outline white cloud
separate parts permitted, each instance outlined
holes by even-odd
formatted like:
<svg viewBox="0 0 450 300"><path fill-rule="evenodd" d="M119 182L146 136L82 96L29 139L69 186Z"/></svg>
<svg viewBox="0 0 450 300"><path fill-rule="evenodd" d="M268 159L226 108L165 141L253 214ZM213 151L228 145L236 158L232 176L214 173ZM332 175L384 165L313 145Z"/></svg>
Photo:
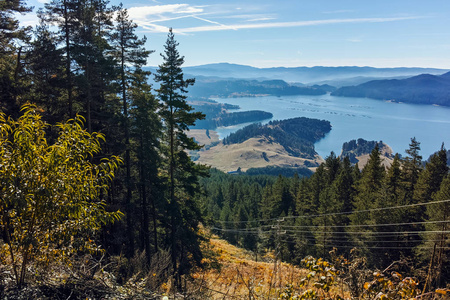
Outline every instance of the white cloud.
<svg viewBox="0 0 450 300"><path fill-rule="evenodd" d="M203 18L201 18L197 16L191 16L194 18L208 23L215 24L221 26L226 26L222 24L221 23L210 20Z"/></svg>
<svg viewBox="0 0 450 300"><path fill-rule="evenodd" d="M129 14L132 19L137 22L145 20L149 17L162 16L165 14L187 14L202 13L204 8L196 6L191 6L187 4L172 4L170 5L159 5L151 6L133 7L128 9Z"/></svg>
<svg viewBox="0 0 450 300"><path fill-rule="evenodd" d="M247 20L245 21L250 22L265 21L273 20L276 18L270 17L262 17L260 18L255 18Z"/></svg>
<svg viewBox="0 0 450 300"><path fill-rule="evenodd" d="M128 9L131 19L147 31L152 32L167 32L169 27L173 27L174 32L180 34L190 34L198 32L221 31L230 30L253 29L284 28L340 24L359 23L378 23L399 21L415 19L419 17L409 16L378 18L336 18L319 20L305 21L276 22L273 15L255 14L236 14L229 11L219 10L213 6L194 6L187 4L170 4L168 5L158 5L137 7L133 7ZM164 26L160 23L184 18L192 18L208 23L190 27ZM223 22L226 19L242 19L231 24ZM352 43L360 40L352 39ZM209 18L204 18L207 14ZM216 21L219 18L221 22Z"/></svg>
<svg viewBox="0 0 450 300"><path fill-rule="evenodd" d="M251 29L279 28L296 27L327 25L335 24L356 23L378 23L398 21L416 19L419 17L394 17L392 18L365 18L343 19L331 19L308 21L281 22L259 23L253 24L215 25L203 26L184 28L179 28L176 30L180 33L191 33L196 32L217 31L228 30Z"/></svg>
<svg viewBox="0 0 450 300"><path fill-rule="evenodd" d="M169 31L169 27L159 25L146 22L148 23L142 24L140 24L144 30L151 32L162 32L166 33Z"/></svg>
<svg viewBox="0 0 450 300"><path fill-rule="evenodd" d="M158 22L163 22L186 18L193 17L200 19L202 19L196 16L203 15L204 7L200 6L191 6L188 4L172 4L168 5L160 5L136 7L132 7L128 9L129 14L131 19L148 32L167 32L170 27L154 24ZM211 21L208 23L219 24ZM205 19L204 21L209 21Z"/></svg>

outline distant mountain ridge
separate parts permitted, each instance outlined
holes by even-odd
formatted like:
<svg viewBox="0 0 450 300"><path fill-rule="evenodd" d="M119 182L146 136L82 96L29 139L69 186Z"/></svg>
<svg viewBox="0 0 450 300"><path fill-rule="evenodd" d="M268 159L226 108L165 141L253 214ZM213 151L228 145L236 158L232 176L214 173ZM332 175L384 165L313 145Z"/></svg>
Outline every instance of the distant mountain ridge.
<svg viewBox="0 0 450 300"><path fill-rule="evenodd" d="M399 80L395 79L389 80L377 80L371 81L355 86L342 87L331 93L335 96L358 97L364 97L383 100L388 100L416 104L432 104L446 106L450 106L450 72L438 76L429 74L423 74L405 79Z"/></svg>
<svg viewBox="0 0 450 300"><path fill-rule="evenodd" d="M334 67L326 67L322 66L310 67L293 67L257 68L249 66L225 63L217 63L197 66L185 67L183 72L195 76L201 76L225 78L256 79L280 79L289 82L300 82L308 84L331 80L337 80L348 79L357 77L382 78L413 76L426 73L430 74L439 75L444 73L449 70L433 68L385 68L363 67L350 66Z"/></svg>
<svg viewBox="0 0 450 300"><path fill-rule="evenodd" d="M200 77L196 79L195 85L189 87L189 96L194 97L242 97L263 96L267 95L276 96L301 95L325 95L329 89L334 87L326 86L318 86L308 87L295 85L291 85L282 80L263 80L263 81L243 79L221 79Z"/></svg>

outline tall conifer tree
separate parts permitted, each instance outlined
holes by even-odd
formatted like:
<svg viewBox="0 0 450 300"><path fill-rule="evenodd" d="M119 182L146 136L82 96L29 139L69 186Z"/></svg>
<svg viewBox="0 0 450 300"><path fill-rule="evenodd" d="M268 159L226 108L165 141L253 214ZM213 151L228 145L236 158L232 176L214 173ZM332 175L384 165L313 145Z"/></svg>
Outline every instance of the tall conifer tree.
<svg viewBox="0 0 450 300"><path fill-rule="evenodd" d="M32 102L37 104L45 109L45 116L48 122L52 124L59 122L64 119L67 113L67 104L65 100L64 65L63 49L58 48L55 34L50 31L48 26L44 25L36 26L35 33L35 38L32 42L30 51L27 59L31 73L31 79L33 83L30 87L28 99Z"/></svg>
<svg viewBox="0 0 450 300"><path fill-rule="evenodd" d="M155 79L160 85L157 91L162 107L160 113L164 121L167 162L166 170L167 174L167 184L168 200L167 215L169 219L169 230L171 253L176 285L180 285L181 276L189 270L192 262L200 263L202 255L199 247L200 237L198 233L198 225L201 219L200 211L196 202L195 194L199 192L198 176L206 175L206 168L193 162L185 151L192 150L197 150L201 148L193 139L188 137L186 133L190 126L194 125L195 121L205 117L201 112L190 112L194 109L186 101L187 88L194 83L194 79L185 79L181 67L184 62L184 57L180 55L177 48L179 44L176 41L172 29L170 29L163 54L163 63L159 66Z"/></svg>
<svg viewBox="0 0 450 300"><path fill-rule="evenodd" d="M20 0L2 0L0 3L0 110L10 115L18 113L21 104L18 97L23 91L21 84L20 75L23 69L23 46L18 44L18 41L26 42L28 38L27 32L29 28L21 28L15 14L19 13L23 14L32 10L24 5L24 1Z"/></svg>
<svg viewBox="0 0 450 300"><path fill-rule="evenodd" d="M118 64L118 80L120 87L120 95L122 103L122 129L124 137L125 153L125 166L126 170L125 181L126 190L125 197L126 220L127 224L128 250L127 253L130 258L134 253L134 239L132 199L132 192L131 159L130 154L131 150L130 141L130 118L129 114L131 97L130 92L133 77L140 86L145 89L145 92L150 93L149 86L145 86L142 82L148 75L140 69L147 61L148 56L152 51L145 50L144 45L147 38L139 39L134 32L137 26L136 24L129 20L128 12L120 5L117 13L115 30L111 36L112 46L111 53ZM141 99L139 103L141 110L148 104L143 99L144 95L138 95L137 90L133 89L135 96ZM148 239L148 233L144 233L147 255L150 255L150 249ZM142 208L145 216L148 216L146 203ZM139 69L138 73L133 73L133 69ZM148 222L143 227L144 229L149 227ZM145 124L139 124L141 127Z"/></svg>
<svg viewBox="0 0 450 300"><path fill-rule="evenodd" d="M375 208L381 191L384 175L385 177L385 169L381 162L379 147L377 144L370 154L369 160L362 171L361 177L357 184L357 191L353 203L355 211L364 211ZM371 224L373 216L370 212L354 212L350 217L352 225L364 225ZM362 243L361 246L368 246L373 239L368 236L361 235L356 237L356 241ZM358 231L364 231L364 227L358 229Z"/></svg>
<svg viewBox="0 0 450 300"><path fill-rule="evenodd" d="M161 156L159 152L159 141L161 137L161 122L159 117L156 112L158 108L158 103L155 97L150 93L151 87L147 82L149 74L138 67L133 73L131 85L129 91L129 95L132 104L130 112L131 120L131 146L135 151L137 159L140 210L142 214L142 220L140 228L142 235L141 242L146 253L147 257L147 262L150 262L152 254L158 252L159 248L158 233L158 220L161 213L160 197L160 180L158 176L158 169L161 165ZM151 249L151 238L152 235L153 249Z"/></svg>
<svg viewBox="0 0 450 300"><path fill-rule="evenodd" d="M62 47L64 53L65 75L65 88L66 92L68 117L73 118L75 113L74 106L74 76L73 72L74 66L73 56L74 36L81 26L76 13L78 8L77 1L73 0L53 0L45 4L45 9L41 9L37 14L43 23L49 26L55 26L56 25L59 30L56 36L56 41L63 46Z"/></svg>
<svg viewBox="0 0 450 300"><path fill-rule="evenodd" d="M411 143L409 144L409 148L405 151L408 155L403 160L403 166L404 182L406 189L407 194L406 195L407 202L412 201L414 190L415 185L417 182L420 173L422 169L422 157L419 153L421 149L420 146L420 142L417 141L415 137L411 139Z"/></svg>

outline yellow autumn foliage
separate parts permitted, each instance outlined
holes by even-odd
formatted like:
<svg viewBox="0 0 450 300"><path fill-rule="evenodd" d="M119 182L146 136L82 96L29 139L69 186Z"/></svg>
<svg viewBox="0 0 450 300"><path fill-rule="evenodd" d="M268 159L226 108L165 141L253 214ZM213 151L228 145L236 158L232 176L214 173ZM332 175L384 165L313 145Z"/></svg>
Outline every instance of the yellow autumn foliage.
<svg viewBox="0 0 450 300"><path fill-rule="evenodd" d="M107 212L105 208L106 204L102 198L106 192L115 170L121 162L118 157L103 159L96 164L95 155L101 151L100 143L105 137L99 133L89 133L84 129L83 118L79 117L57 125L59 134L54 143L50 144L45 135L50 126L43 121L36 107L32 105L26 105L21 109L22 114L16 121L0 113L0 226L1 233L0 246L0 261L11 267L12 273L18 286L24 284L26 272L30 270L29 266L45 266L52 262L64 262L68 265L68 258L77 251L96 251L100 249L95 242L95 234L103 224L112 222L122 217L120 212Z"/></svg>

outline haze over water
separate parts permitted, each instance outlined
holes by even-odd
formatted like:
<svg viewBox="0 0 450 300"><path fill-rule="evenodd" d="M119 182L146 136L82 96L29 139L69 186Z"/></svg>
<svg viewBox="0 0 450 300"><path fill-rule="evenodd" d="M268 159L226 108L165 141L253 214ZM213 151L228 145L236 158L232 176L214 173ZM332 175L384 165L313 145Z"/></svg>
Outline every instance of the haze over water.
<svg viewBox="0 0 450 300"><path fill-rule="evenodd" d="M214 99L219 102L240 105L240 111L255 110L261 110L273 113L273 120L279 120L298 117L304 117L327 120L331 122L332 130L321 140L315 144L315 149L324 159L333 151L339 156L343 143L351 140L360 138L386 142L395 152L405 155L405 149L409 148L410 138L415 137L421 144L421 154L425 160L433 153L439 150L443 142L448 148L450 144L450 108L427 105L417 105L401 103L395 103L364 98L337 97L329 95L313 96L300 95L277 97L273 96ZM249 123L236 126L223 127L216 129L221 139ZM266 120L261 123L266 123L271 120Z"/></svg>

